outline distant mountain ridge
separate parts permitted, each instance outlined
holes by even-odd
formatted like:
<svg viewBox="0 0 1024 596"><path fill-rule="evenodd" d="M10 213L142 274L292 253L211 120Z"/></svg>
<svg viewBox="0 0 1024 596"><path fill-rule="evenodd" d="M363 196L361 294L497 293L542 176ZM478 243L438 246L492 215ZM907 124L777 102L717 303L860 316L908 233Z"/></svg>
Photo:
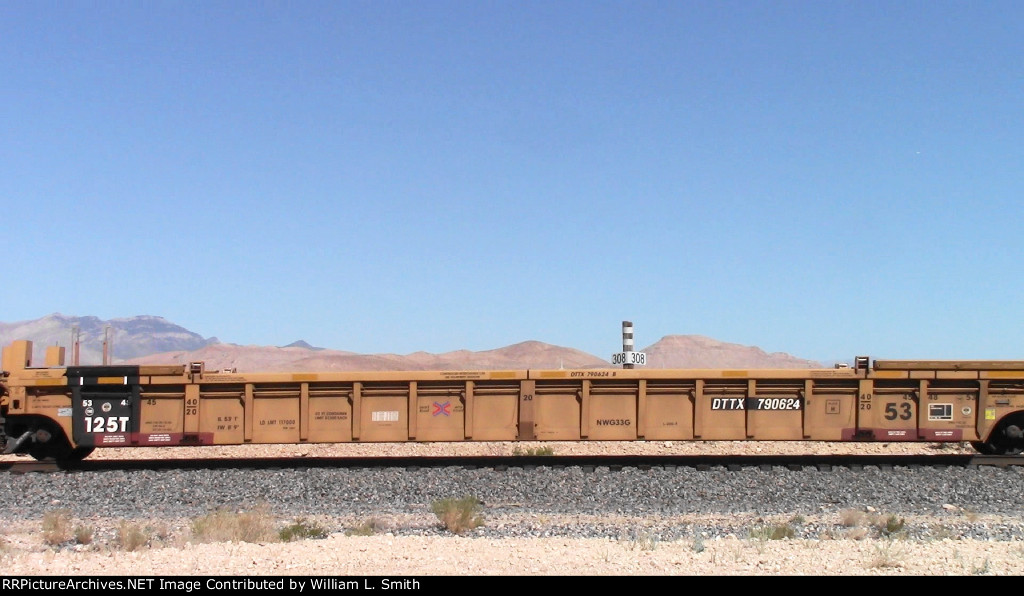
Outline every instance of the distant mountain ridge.
<svg viewBox="0 0 1024 596"><path fill-rule="evenodd" d="M405 355L391 354L364 354L317 347L300 340L283 347L238 345L220 342L216 337L206 338L157 316L139 316L103 321L96 317L74 317L56 313L36 320L0 324L0 343L5 345L16 339L29 339L35 343L34 363L42 365L42 353L48 345L70 346L71 328L77 324L81 331L81 364L101 364L104 330L108 324L113 332L113 362L137 364L172 364L204 361L209 369L235 369L241 372L274 371L441 370L597 368L612 366L608 360L576 349L531 340L496 349L480 351L460 350L437 354L420 351ZM768 353L758 347L729 343L698 335L669 335L639 351L647 353L647 368L821 368L821 363L781 353Z"/></svg>
<svg viewBox="0 0 1024 596"><path fill-rule="evenodd" d="M59 345L66 347L69 364L71 355L72 329L77 324L80 334L80 363L85 364L97 364L102 362L103 344L107 325L111 330L111 354L113 360L131 359L155 353L179 350L197 350L208 345L219 343L216 337L206 338L157 316L140 316L102 320L94 316L67 316L57 312L35 320L6 323L0 323L0 344L5 345L16 339L28 339L34 342L34 362L41 364L46 346Z"/></svg>
<svg viewBox="0 0 1024 596"><path fill-rule="evenodd" d="M819 368L823 366L820 362L795 357L781 352L769 353L757 347L724 342L699 335L669 335L643 350L647 354L648 366L655 368Z"/></svg>
<svg viewBox="0 0 1024 596"><path fill-rule="evenodd" d="M609 366L607 361L581 351L535 341L528 341L493 350L479 351L460 350L438 354L417 352L406 355L390 354L362 354L326 349L312 350L294 347L238 346L224 343L207 346L198 350L156 354L134 359L129 362L141 364L183 364L201 360L211 369L235 369L241 372L272 371L445 370L523 369L528 368L589 368Z"/></svg>

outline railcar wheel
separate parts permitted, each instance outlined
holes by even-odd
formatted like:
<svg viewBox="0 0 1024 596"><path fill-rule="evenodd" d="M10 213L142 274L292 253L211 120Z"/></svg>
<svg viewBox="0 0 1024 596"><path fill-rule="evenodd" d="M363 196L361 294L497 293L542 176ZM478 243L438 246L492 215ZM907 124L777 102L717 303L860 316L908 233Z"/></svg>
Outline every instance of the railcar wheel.
<svg viewBox="0 0 1024 596"><path fill-rule="evenodd" d="M73 462L78 462L83 460L94 452L95 448L93 447L76 447L70 451L70 453L64 458L64 461Z"/></svg>
<svg viewBox="0 0 1024 596"><path fill-rule="evenodd" d="M1019 415L1012 419L1005 419L998 424L991 434L987 442L972 442L972 446L982 454L991 455L1018 455L1024 452L1024 430L1020 425L1024 422Z"/></svg>
<svg viewBox="0 0 1024 596"><path fill-rule="evenodd" d="M28 454L38 461L57 460L63 459L70 448L65 449L61 449L55 446L46 444L37 444L29 448Z"/></svg>
<svg viewBox="0 0 1024 596"><path fill-rule="evenodd" d="M1017 423L1019 418L1012 423L1008 421L1002 430L1003 444L1003 454L1008 455L1017 455L1024 452L1024 431Z"/></svg>
<svg viewBox="0 0 1024 596"><path fill-rule="evenodd" d="M31 443L27 447L27 451L30 456L39 461L52 460L62 461L72 456L76 452L61 429L52 425L43 423L34 432Z"/></svg>
<svg viewBox="0 0 1024 596"><path fill-rule="evenodd" d="M94 447L83 447L71 448L66 445L64 449L52 447L35 447L29 450L29 454L35 459L39 461L55 461L61 468L72 466L82 461L94 451Z"/></svg>
<svg viewBox="0 0 1024 596"><path fill-rule="evenodd" d="M72 449L64 455L56 458L56 462L59 468L64 469L69 469L73 468L94 451L94 447L77 447Z"/></svg>
<svg viewBox="0 0 1024 596"><path fill-rule="evenodd" d="M995 450L994 446L988 443L980 441L971 441L971 446L978 452L985 455L991 455L995 454Z"/></svg>

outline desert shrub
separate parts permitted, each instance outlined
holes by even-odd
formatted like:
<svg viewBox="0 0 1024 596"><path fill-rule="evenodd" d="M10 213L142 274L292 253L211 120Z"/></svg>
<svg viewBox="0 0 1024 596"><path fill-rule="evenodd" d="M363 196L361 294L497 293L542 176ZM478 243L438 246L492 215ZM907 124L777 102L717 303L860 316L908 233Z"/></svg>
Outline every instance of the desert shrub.
<svg viewBox="0 0 1024 596"><path fill-rule="evenodd" d="M782 524L759 526L751 529L750 534L751 538L762 540L774 540L791 539L795 537L796 533L794 528L788 523Z"/></svg>
<svg viewBox="0 0 1024 596"><path fill-rule="evenodd" d="M305 539L325 539L328 535L328 531L317 523L303 519L299 519L279 531L279 537L282 541L287 542Z"/></svg>
<svg viewBox="0 0 1024 596"><path fill-rule="evenodd" d="M468 496L459 499L449 498L433 502L430 508L446 529L456 534L462 534L484 524L482 515L480 515L481 503L476 497Z"/></svg>
<svg viewBox="0 0 1024 596"><path fill-rule="evenodd" d="M854 509L847 509L840 512L840 523L845 527L854 527L860 524L865 515L862 511Z"/></svg>
<svg viewBox="0 0 1024 596"><path fill-rule="evenodd" d="M876 523L880 534L885 537L890 537L898 535L904 532L905 520L894 515L890 515Z"/></svg>
<svg viewBox="0 0 1024 596"><path fill-rule="evenodd" d="M248 511L232 511L220 509L192 521L192 534L194 539L200 542L269 542L276 541L279 537L275 529L275 521L264 506Z"/></svg>
<svg viewBox="0 0 1024 596"><path fill-rule="evenodd" d="M140 549L149 544L150 537L144 527L139 524L122 520L119 524L115 539L115 543L118 548L125 551L135 551Z"/></svg>
<svg viewBox="0 0 1024 596"><path fill-rule="evenodd" d="M892 540L886 540L875 546L875 555L868 564L868 568L895 568L903 566L902 558L904 554L902 550L894 547Z"/></svg>
<svg viewBox="0 0 1024 596"><path fill-rule="evenodd" d="M376 518L371 518L345 531L345 536L368 536L373 535L385 529L385 524Z"/></svg>
<svg viewBox="0 0 1024 596"><path fill-rule="evenodd" d="M659 541L657 536L648 532L642 532L631 540L629 547L630 550L651 551L656 550Z"/></svg>
<svg viewBox="0 0 1024 596"><path fill-rule="evenodd" d="M58 545L71 541L73 537L72 526L72 515L70 509L60 509L45 512L42 521L42 533L43 541L49 545Z"/></svg>
<svg viewBox="0 0 1024 596"><path fill-rule="evenodd" d="M513 456L550 456L554 455L554 449L551 447L545 447L527 448L526 450L522 450L517 446L513 451Z"/></svg>
<svg viewBox="0 0 1024 596"><path fill-rule="evenodd" d="M93 539L94 531L91 526L81 525L74 528L74 538L77 543L84 545L88 545L92 543Z"/></svg>

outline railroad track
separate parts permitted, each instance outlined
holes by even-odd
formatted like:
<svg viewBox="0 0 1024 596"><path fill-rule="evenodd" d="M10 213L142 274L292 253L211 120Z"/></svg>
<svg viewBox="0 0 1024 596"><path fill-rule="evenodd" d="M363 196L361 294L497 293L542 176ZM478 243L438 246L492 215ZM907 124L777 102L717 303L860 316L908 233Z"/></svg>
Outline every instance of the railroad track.
<svg viewBox="0 0 1024 596"><path fill-rule="evenodd" d="M0 471L12 474L125 470L277 469L326 468L394 468L415 469L456 467L463 468L489 468L494 470L579 467L586 471L595 471L600 468L616 471L628 468L646 469L655 468L668 469L681 467L702 470L723 469L736 472L751 468L767 470L783 468L793 471L827 471L844 468L856 471L866 468L876 468L884 471L896 468L956 467L963 468L1024 466L1024 456L952 455L919 455L897 456L873 455L767 455L745 456L631 456L506 456L446 457L370 457L318 458L172 459L88 460L63 468L50 461L0 462Z"/></svg>

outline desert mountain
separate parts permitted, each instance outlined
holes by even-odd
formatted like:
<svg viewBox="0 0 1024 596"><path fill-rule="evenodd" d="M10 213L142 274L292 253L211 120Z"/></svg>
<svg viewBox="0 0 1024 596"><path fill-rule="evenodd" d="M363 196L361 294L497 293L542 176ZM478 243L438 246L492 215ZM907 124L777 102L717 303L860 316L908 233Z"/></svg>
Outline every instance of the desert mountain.
<svg viewBox="0 0 1024 596"><path fill-rule="evenodd" d="M643 350L647 355L648 367L657 368L816 368L824 366L819 362L798 358L782 352L768 353L757 347L724 342L699 335L669 335Z"/></svg>
<svg viewBox="0 0 1024 596"><path fill-rule="evenodd" d="M59 345L67 347L69 364L72 328L77 325L80 331L80 363L85 364L98 364L102 362L103 344L107 325L111 328L113 361L134 358L150 354L175 350L196 350L219 341L215 338L205 338L182 327L157 316L140 316L102 320L94 316L76 317L55 313L35 320L6 323L0 322L0 345L6 345L17 339L28 339L34 342L34 362L40 364L46 346Z"/></svg>
<svg viewBox="0 0 1024 596"><path fill-rule="evenodd" d="M47 345L70 346L71 328L77 324L81 331L81 365L102 363L102 343L106 326L110 325L113 335L113 362L136 364L183 364L204 360L208 369L235 369L241 372L278 371L427 370L540 369L612 367L608 360L576 349L534 341L527 341L496 349L481 351L461 350L437 354L422 352L407 354L365 354L315 347L301 340L283 347L249 346L221 343L215 338L206 338L156 316L140 316L103 321L95 317L75 317L53 314L36 320L0 324L0 343L5 345L16 339L29 339L35 343L35 363L42 364L42 352ZM670 335L641 350L648 355L648 368L820 368L820 363L781 353L768 353L756 347L723 342L698 335Z"/></svg>
<svg viewBox="0 0 1024 596"><path fill-rule="evenodd" d="M439 354L418 352L406 355L388 354L362 354L323 349L307 349L291 346L283 347L239 346L227 344L210 345L195 351L183 351L152 355L131 360L137 364L184 363L203 360L209 369L235 369L241 372L272 371L439 370L530 369L570 369L611 367L608 361L581 351L536 341L526 341L499 349L480 351L461 350ZM642 350L648 355L648 368L820 368L823 364L782 353L768 353L756 347L722 342L702 336L671 335Z"/></svg>
<svg viewBox="0 0 1024 596"><path fill-rule="evenodd" d="M270 371L439 370L464 370L546 368L590 368L607 365L604 360L575 349L556 346L537 341L528 341L502 348L484 351L461 350L438 354L419 352L406 355L388 354L362 354L324 349L317 350L292 347L239 346L227 344L210 345L195 351L182 351L152 355L131 360L130 363L147 364L168 363L181 364L196 361L204 361L209 369L235 369L241 372Z"/></svg>

